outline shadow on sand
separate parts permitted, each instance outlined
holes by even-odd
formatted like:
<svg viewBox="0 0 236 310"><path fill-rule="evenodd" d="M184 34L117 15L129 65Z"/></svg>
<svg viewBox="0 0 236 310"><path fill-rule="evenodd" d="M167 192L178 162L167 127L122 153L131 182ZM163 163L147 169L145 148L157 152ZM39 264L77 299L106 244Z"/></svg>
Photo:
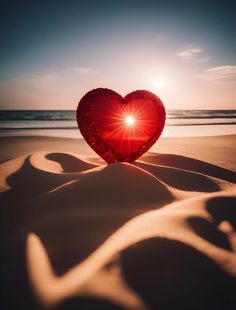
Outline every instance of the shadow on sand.
<svg viewBox="0 0 236 310"><path fill-rule="evenodd" d="M17 172L9 176L6 180L11 189L1 194L0 199L1 206L2 256L3 296L4 294L3 309L38 309L29 285L25 261L25 242L27 234L32 231L42 238L51 261L57 273L61 274L89 255L120 226L136 215L154 208L154 204L159 207L173 200L173 195L163 182L179 189L206 191L213 192L219 190L218 185L208 178L193 172L204 174L232 182L236 182L236 174L232 171L190 158L177 155L157 154L152 160L152 166L147 163L138 164L142 169L132 165L118 164L107 166L100 172L95 172L79 177L70 173L59 174L47 172L33 167L28 157ZM129 285L138 292L151 309L224 309L227 300L227 309L231 309L231 305L235 304L235 300L231 300L230 293L236 282L208 258L191 247L180 242L158 238L153 238L136 244L122 252L121 259L124 276ZM207 204L207 210L218 223L223 220L228 220L236 228L235 198L218 198L211 198ZM223 233L219 232L216 227L197 218L190 218L189 223L196 232L210 242L231 251ZM66 172L75 172L76 159L69 156L50 154L46 158L59 162ZM97 299L76 298L63 304L60 309L77 309L80 304L84 310L98 303ZM120 309L116 306L101 300L102 309ZM141 202L143 206L150 204L141 210L134 207ZM154 164L167 166L159 170ZM183 183L179 185L179 178ZM83 215L80 211L86 211Z"/></svg>

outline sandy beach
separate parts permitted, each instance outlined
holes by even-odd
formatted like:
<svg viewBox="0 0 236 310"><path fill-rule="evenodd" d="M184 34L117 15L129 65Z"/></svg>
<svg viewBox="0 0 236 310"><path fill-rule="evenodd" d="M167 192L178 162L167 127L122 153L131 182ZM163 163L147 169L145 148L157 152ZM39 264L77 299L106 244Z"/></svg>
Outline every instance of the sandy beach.
<svg viewBox="0 0 236 310"><path fill-rule="evenodd" d="M83 140L51 137L0 137L0 191L1 216L3 293L1 309L170 309L236 309L236 152L235 135L222 136L177 138L161 138L150 151L133 164L121 163L106 165L86 144Z"/></svg>

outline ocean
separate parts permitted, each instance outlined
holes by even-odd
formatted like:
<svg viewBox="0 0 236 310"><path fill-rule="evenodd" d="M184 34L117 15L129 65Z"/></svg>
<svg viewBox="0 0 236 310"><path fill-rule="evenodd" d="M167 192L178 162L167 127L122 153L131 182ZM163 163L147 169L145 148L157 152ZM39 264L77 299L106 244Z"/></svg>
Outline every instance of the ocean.
<svg viewBox="0 0 236 310"><path fill-rule="evenodd" d="M76 111L72 110L0 110L0 136L19 135L38 135L57 136L81 138L77 125L76 118ZM194 136L226 134L236 134L236 110L168 110L167 113L166 125L162 136Z"/></svg>

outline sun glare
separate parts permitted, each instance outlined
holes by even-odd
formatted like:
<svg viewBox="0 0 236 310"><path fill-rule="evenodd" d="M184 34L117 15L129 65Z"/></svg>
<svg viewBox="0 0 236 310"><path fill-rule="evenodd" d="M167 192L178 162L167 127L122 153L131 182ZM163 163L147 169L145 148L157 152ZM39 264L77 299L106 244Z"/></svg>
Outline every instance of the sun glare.
<svg viewBox="0 0 236 310"><path fill-rule="evenodd" d="M135 121L134 117L130 115L126 117L125 120L126 124L129 126L133 125Z"/></svg>
<svg viewBox="0 0 236 310"><path fill-rule="evenodd" d="M154 79L153 79L152 83L153 87L157 88L155 89L160 89L165 88L166 84L166 79L164 77L160 76L158 77L157 77Z"/></svg>

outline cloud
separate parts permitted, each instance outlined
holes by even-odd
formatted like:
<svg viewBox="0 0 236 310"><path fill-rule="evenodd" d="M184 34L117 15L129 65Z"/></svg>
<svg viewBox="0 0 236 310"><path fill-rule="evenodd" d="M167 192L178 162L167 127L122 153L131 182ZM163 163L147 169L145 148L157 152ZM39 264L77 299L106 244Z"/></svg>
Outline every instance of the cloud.
<svg viewBox="0 0 236 310"><path fill-rule="evenodd" d="M179 56L183 58L191 58L195 56L196 54L200 54L202 53L202 49L200 48L192 48L188 49L178 53Z"/></svg>
<svg viewBox="0 0 236 310"><path fill-rule="evenodd" d="M182 51L178 53L178 57L183 61L187 62L202 63L206 62L210 60L210 58L204 55L202 48L198 47L193 47Z"/></svg>
<svg viewBox="0 0 236 310"><path fill-rule="evenodd" d="M226 65L222 66L219 66L206 69L202 72L203 73L197 76L204 79L205 79L217 84L232 84L236 83L236 65Z"/></svg>
<svg viewBox="0 0 236 310"><path fill-rule="evenodd" d="M17 74L13 79L14 81L21 82L32 82L32 83L36 82L51 81L57 78L57 75L52 73L19 73L21 74Z"/></svg>
<svg viewBox="0 0 236 310"><path fill-rule="evenodd" d="M44 83L59 81L59 80L76 79L86 75L86 76L93 75L98 73L98 71L92 68L88 67L82 67L77 66L73 67L50 67L43 71L32 73L21 73L17 75L14 79L14 80L28 82L35 82L39 83L40 82Z"/></svg>
<svg viewBox="0 0 236 310"><path fill-rule="evenodd" d="M226 66L221 66L210 68L205 70L205 73L209 75L210 76L214 75L215 77L220 78L227 78L236 77L236 65L224 65Z"/></svg>
<svg viewBox="0 0 236 310"><path fill-rule="evenodd" d="M89 67L66 67L68 68L64 68L68 71L74 72L76 73L87 74L85 75L89 74L87 75L92 74L96 74L97 72L98 71L94 69Z"/></svg>

